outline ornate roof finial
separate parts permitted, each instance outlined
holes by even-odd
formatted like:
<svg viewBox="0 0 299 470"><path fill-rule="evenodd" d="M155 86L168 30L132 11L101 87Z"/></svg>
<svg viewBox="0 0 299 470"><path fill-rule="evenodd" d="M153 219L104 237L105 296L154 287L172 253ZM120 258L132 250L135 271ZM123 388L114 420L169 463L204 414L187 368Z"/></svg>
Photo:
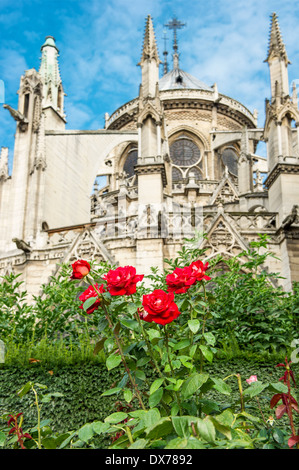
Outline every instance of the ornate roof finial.
<svg viewBox="0 0 299 470"><path fill-rule="evenodd" d="M168 29L173 29L174 33L173 48L174 53L173 54L173 68L178 70L179 66L179 56L178 52L177 35L177 29L180 29L186 25L186 24L181 22L174 17L173 20L163 26L170 28Z"/></svg>
<svg viewBox="0 0 299 470"><path fill-rule="evenodd" d="M151 16L149 14L147 17L145 30L143 47L141 60L140 63L147 59L155 59L159 64L159 58L157 46L155 36L152 20Z"/></svg>
<svg viewBox="0 0 299 470"><path fill-rule="evenodd" d="M265 62L268 62L271 57L280 57L284 59L286 64L290 63L288 59L286 49L282 39L282 35L281 34L277 16L275 12L271 16L271 20L270 33L269 42L268 55Z"/></svg>
<svg viewBox="0 0 299 470"><path fill-rule="evenodd" d="M166 31L164 31L164 37L163 35L164 43L164 50L163 54L164 56L163 73L165 76L168 72L168 65L167 58L168 52L166 48L166 44L167 40Z"/></svg>

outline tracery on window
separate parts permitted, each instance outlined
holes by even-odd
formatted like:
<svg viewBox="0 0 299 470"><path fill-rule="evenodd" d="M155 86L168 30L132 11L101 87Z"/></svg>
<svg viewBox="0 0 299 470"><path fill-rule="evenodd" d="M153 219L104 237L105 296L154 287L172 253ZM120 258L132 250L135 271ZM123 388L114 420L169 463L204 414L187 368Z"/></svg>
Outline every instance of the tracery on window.
<svg viewBox="0 0 299 470"><path fill-rule="evenodd" d="M178 166L183 167L189 167L195 165L199 163L201 159L201 153L199 148L194 141L184 134L182 134L178 139L174 141L170 147L170 156L173 163Z"/></svg>
<svg viewBox="0 0 299 470"><path fill-rule="evenodd" d="M223 162L224 167L226 166L228 170L233 176L237 176L238 174L238 156L235 149L231 147L228 147L223 150L221 154L222 164Z"/></svg>
<svg viewBox="0 0 299 470"><path fill-rule="evenodd" d="M171 160L173 164L172 171L172 177L173 183L177 183L188 179L192 172L197 180L202 178L202 160L201 151L199 146L196 142L195 138L189 137L187 133L181 133L174 141L170 146L170 154Z"/></svg>

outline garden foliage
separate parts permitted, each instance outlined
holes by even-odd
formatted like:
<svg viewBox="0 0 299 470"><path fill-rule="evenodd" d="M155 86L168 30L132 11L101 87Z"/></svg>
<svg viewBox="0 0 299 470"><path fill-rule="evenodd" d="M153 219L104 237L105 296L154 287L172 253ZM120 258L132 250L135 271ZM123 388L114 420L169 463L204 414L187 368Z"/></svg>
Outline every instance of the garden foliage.
<svg viewBox="0 0 299 470"><path fill-rule="evenodd" d="M249 250L230 260L215 259L210 264L201 262L205 250L198 250L190 240L174 260L165 260L169 267L162 275L153 268L151 275L146 277L130 266L118 267L81 260L76 261L72 266L72 274L64 265L59 278L53 278L48 286L43 286L43 293L32 307L26 304L26 294L20 293L17 279L5 278L4 306L1 310L1 328L8 341L22 342L24 335L30 340L40 341L46 336L53 339L61 337L69 344L78 343L84 334L90 343L95 341L94 354L102 354L108 371L118 371L118 380L102 393L102 397L114 397L117 409L102 419L86 423L78 430L67 431L61 436L50 436L41 424L41 404L60 394L44 392L48 386L30 381L19 390L18 395L22 397L34 393L38 419L37 428L24 433L18 420L24 417L18 413L9 415L8 424L11 428L8 432L16 445L41 448L50 442L53 447L80 446L95 447L99 437L110 440L111 448L165 448L190 449L215 448L298 447L298 430L295 423L295 417L299 411L294 389L295 378L289 362L278 364L286 369L279 381L263 381L255 375L248 377L246 388L239 371L231 372L225 377L216 376L210 368L219 348L235 347L247 351L287 351L296 335L298 304L298 288L295 284L293 293L285 293L274 285L276 276L262 268L266 258L271 255L267 250L267 239L261 235L260 241L251 243ZM273 427L275 419L264 415L260 400L264 393L272 394L270 407L278 420L287 418L288 429L284 432ZM239 387L237 399L232 392L232 381ZM258 414L249 412L253 402L257 402ZM145 372L149 367L155 373L150 379ZM225 396L228 402L224 405L219 396ZM18 307L12 300L18 296Z"/></svg>

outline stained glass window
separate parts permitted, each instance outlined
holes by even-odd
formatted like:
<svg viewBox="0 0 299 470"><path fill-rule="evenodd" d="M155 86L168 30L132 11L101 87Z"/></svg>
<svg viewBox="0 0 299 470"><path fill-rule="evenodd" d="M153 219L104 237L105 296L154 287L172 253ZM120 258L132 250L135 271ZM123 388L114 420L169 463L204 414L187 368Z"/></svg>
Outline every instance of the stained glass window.
<svg viewBox="0 0 299 470"><path fill-rule="evenodd" d="M173 162L175 164L182 167L188 167L193 165L199 162L201 155L200 150L194 142L188 138L184 137L181 137L175 141L170 147L170 155Z"/></svg>
<svg viewBox="0 0 299 470"><path fill-rule="evenodd" d="M130 151L124 165L123 170L127 173L128 177L130 177L134 176L134 167L137 163L138 154L137 149L133 149L135 150Z"/></svg>
<svg viewBox="0 0 299 470"><path fill-rule="evenodd" d="M182 173L178 168L174 167L172 169L172 178L173 182L175 182L182 181L183 177Z"/></svg>
<svg viewBox="0 0 299 470"><path fill-rule="evenodd" d="M238 157L236 153L233 149L229 148L226 148L222 153L222 160L223 164L227 167L230 173L236 176L238 175Z"/></svg>

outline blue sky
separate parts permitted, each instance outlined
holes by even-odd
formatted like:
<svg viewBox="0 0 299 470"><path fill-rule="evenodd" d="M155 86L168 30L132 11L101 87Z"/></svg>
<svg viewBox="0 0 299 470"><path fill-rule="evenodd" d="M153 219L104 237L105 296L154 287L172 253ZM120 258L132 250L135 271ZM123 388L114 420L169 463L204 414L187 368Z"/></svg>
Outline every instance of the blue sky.
<svg viewBox="0 0 299 470"><path fill-rule="evenodd" d="M5 102L16 108L20 77L26 69L40 68L40 48L48 34L54 36L60 52L59 62L64 88L67 95L65 99L65 109L67 116L67 129L103 129L105 112L110 114L121 105L137 96L142 72L137 65L141 57L145 20L148 14L152 15L161 61L163 57L165 24L175 16L187 25L178 32L180 67L209 85L217 83L219 92L227 95L243 103L251 111L257 109L259 113L259 126L263 126L265 99L270 97L269 75L268 66L264 61L267 54L271 13L275 11L279 18L280 27L289 58L292 63L289 67L289 81L299 80L299 45L298 38L299 2L286 0L99 0L53 0L49 2L37 0L0 0L0 78L5 84ZM0 146L9 147L10 161L13 154L15 123L8 112L0 105ZM171 66L172 33L168 30L167 47L169 62Z"/></svg>

